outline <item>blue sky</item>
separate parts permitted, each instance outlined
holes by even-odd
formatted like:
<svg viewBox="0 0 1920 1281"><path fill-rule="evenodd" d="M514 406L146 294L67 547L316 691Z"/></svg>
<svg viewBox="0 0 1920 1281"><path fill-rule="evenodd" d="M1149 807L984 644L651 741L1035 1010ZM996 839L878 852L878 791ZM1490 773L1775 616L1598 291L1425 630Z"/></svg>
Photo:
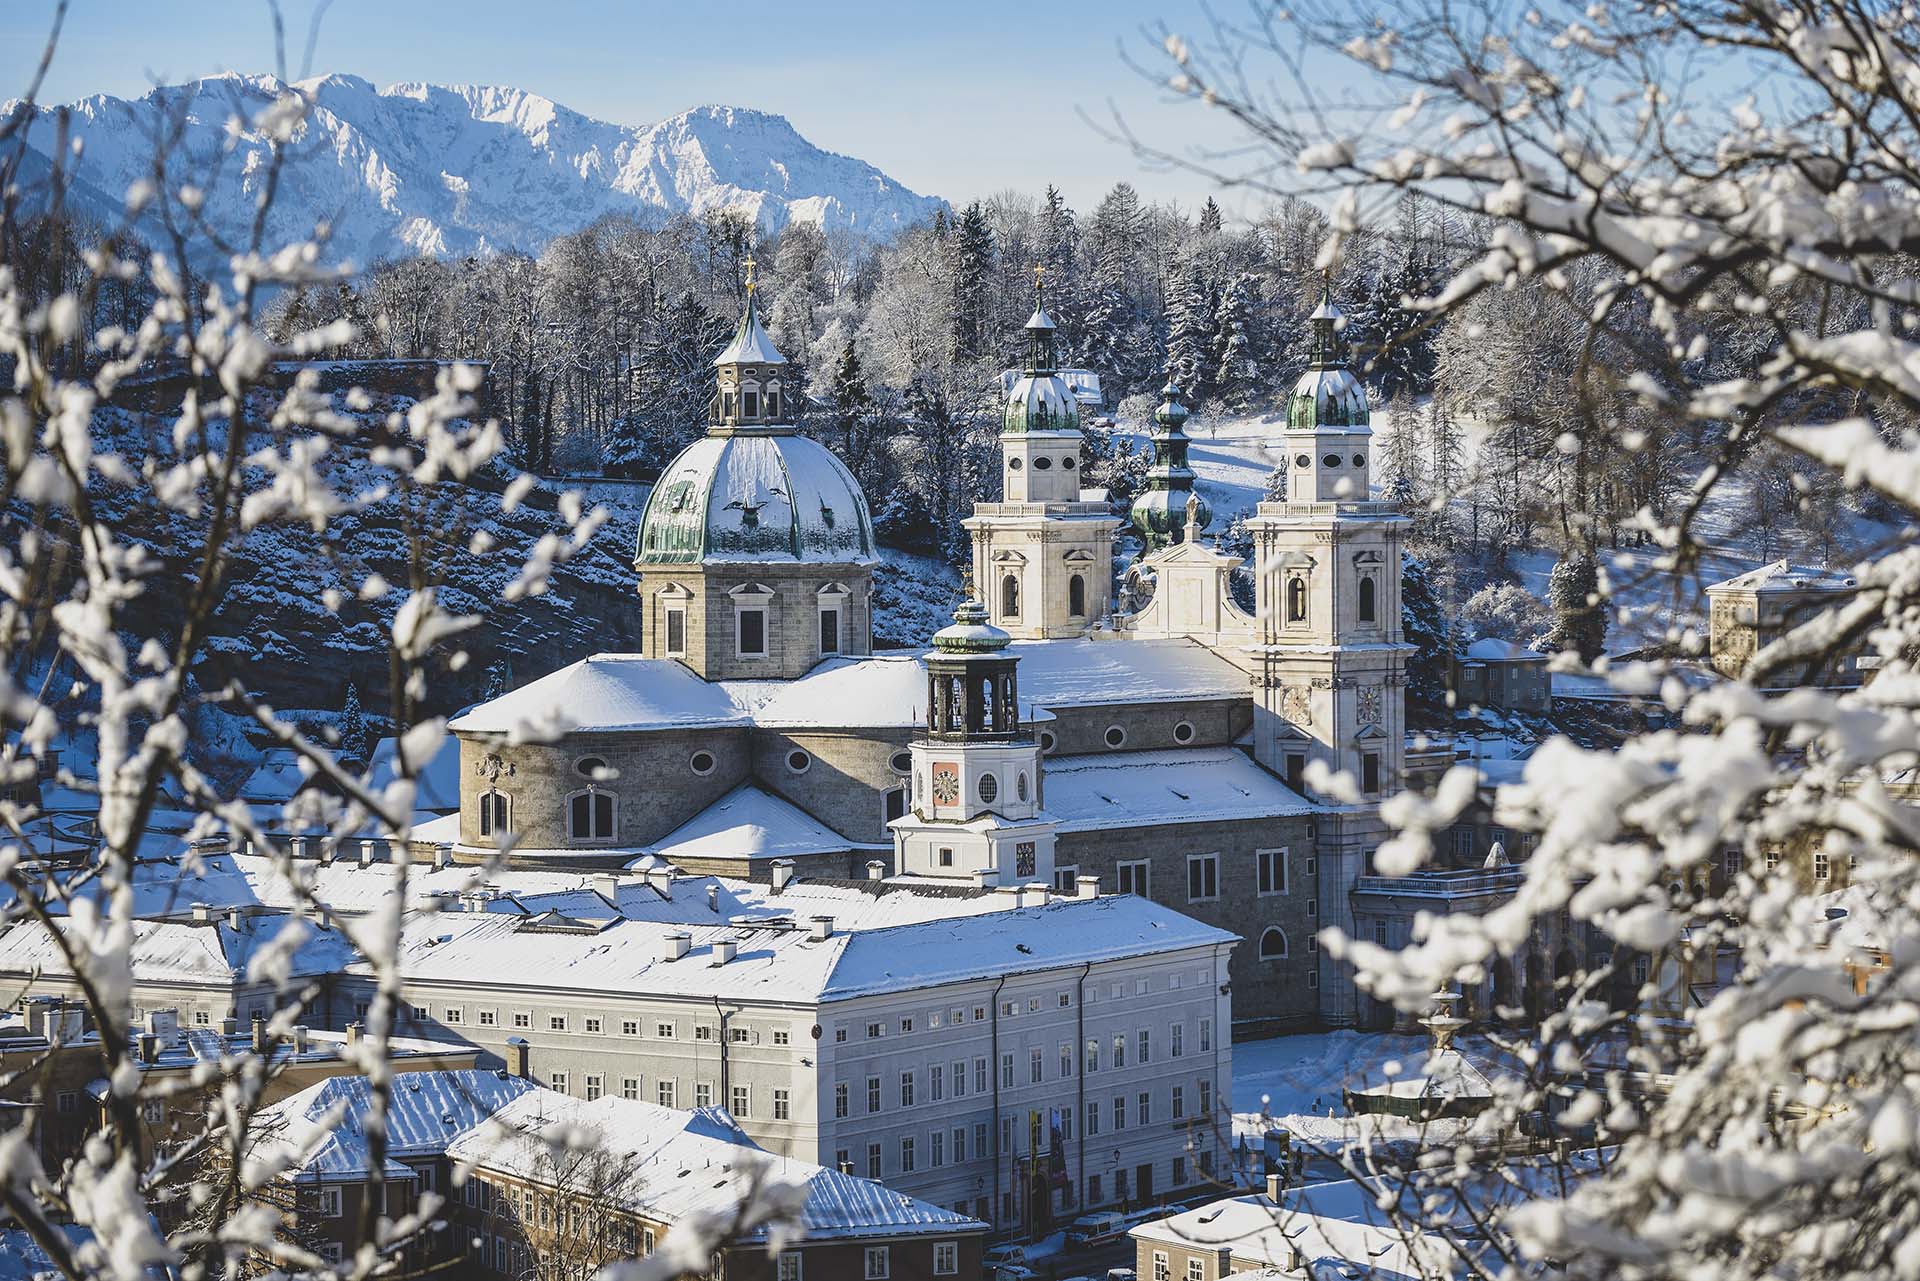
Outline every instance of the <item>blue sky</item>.
<svg viewBox="0 0 1920 1281"><path fill-rule="evenodd" d="M1147 169L1126 147L1103 139L1078 113L1105 121L1117 106L1134 129L1168 147L1225 146L1233 136L1200 107L1173 103L1121 60L1121 44L1150 66L1155 49L1145 33L1165 25L1194 35L1204 22L1199 0L919 0L762 3L640 0L334 0L325 10L312 70L355 73L382 85L400 80L507 84L538 92L586 114L619 123L645 124L693 105L717 102L779 112L817 145L866 159L913 189L961 201L1009 187L1037 193L1054 181L1084 213L1115 180L1126 178L1151 197L1196 204L1210 192L1203 179ZM227 70L271 70L274 48L266 0L74 0L43 100L61 103L99 92L132 98L152 87ZM54 7L52 0L6 0L0 7L0 99L20 93L39 54ZM290 70L298 74L311 0L286 0Z"/></svg>

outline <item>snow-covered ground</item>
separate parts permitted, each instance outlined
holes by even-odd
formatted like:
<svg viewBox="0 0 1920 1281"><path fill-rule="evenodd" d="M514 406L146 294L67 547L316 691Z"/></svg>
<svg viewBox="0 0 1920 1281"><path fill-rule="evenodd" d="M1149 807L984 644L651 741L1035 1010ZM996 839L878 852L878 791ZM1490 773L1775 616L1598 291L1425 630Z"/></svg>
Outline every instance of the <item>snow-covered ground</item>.
<svg viewBox="0 0 1920 1281"><path fill-rule="evenodd" d="M1339 1030L1303 1033L1235 1044L1232 1050L1233 1076L1232 1108L1237 1113L1258 1113L1264 1109L1274 1114L1327 1114L1329 1107L1343 1113L1342 1088L1379 1083L1387 1078L1389 1064L1397 1064L1404 1073L1418 1073L1431 1041L1428 1036Z"/></svg>

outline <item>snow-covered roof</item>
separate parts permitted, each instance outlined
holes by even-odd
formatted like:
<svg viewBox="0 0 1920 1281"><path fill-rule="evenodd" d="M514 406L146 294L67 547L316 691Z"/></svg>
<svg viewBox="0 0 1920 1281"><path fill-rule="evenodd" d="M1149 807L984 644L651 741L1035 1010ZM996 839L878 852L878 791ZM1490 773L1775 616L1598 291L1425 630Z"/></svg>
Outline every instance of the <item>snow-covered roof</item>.
<svg viewBox="0 0 1920 1281"><path fill-rule="evenodd" d="M129 952L134 983L171 983L228 984L247 980L254 957L272 948L284 929L305 930L306 936L287 957L285 973L290 977L318 976L342 971L357 955L345 936L332 928L280 915L242 916L237 928L224 917L209 923L139 920L130 923L133 937ZM72 975L63 951L45 924L32 921L18 923L0 937L0 973L31 973L65 977ZM64 932L71 927L62 919L54 927Z"/></svg>
<svg viewBox="0 0 1920 1281"><path fill-rule="evenodd" d="M645 658L634 654L599 654L571 664L453 718L449 727L460 732L502 734L516 740L537 740L570 729L596 731L651 730L745 724L747 719L721 686L708 683L674 660Z"/></svg>
<svg viewBox="0 0 1920 1281"><path fill-rule="evenodd" d="M829 659L793 681L737 680L720 682L742 714L763 727L825 727L904 728L926 724L927 681L924 666L916 655Z"/></svg>
<svg viewBox="0 0 1920 1281"><path fill-rule="evenodd" d="M294 1177L312 1180L346 1180L365 1176L371 1169L371 1152L364 1126L373 1095L367 1077L355 1075L326 1078L264 1110L255 1132L268 1137L254 1157L261 1162L291 1156ZM388 1178L411 1178L411 1171L400 1161L443 1154L452 1141L529 1092L549 1093L530 1080L495 1071L471 1069L395 1074L386 1121L388 1154L384 1169Z"/></svg>
<svg viewBox="0 0 1920 1281"><path fill-rule="evenodd" d="M1793 565L1785 558L1708 586L1707 591L1731 590L1761 592L1843 592L1857 589L1858 581L1852 574L1840 570Z"/></svg>
<svg viewBox="0 0 1920 1281"><path fill-rule="evenodd" d="M667 465L650 495L639 533L636 558L640 564L737 563L799 563L823 565L868 565L877 560L867 501L857 479L825 445L786 429L736 430L697 438Z"/></svg>
<svg viewBox="0 0 1920 1281"><path fill-rule="evenodd" d="M504 1105L489 1124L478 1125L454 1137L447 1154L461 1164L540 1183L555 1180L555 1148L593 1154L598 1194L629 1213L670 1225L692 1215L730 1210L761 1171L777 1182L803 1183L807 1191L799 1222L807 1239L984 1232L984 1223L888 1189L881 1183L762 1152L724 1110L706 1107L689 1113L607 1095L592 1102L541 1088L522 1093ZM764 1228L744 1235L749 1242L764 1239Z"/></svg>
<svg viewBox="0 0 1920 1281"><path fill-rule="evenodd" d="M1392 1281L1455 1273L1459 1258L1438 1236L1403 1234L1377 1205L1380 1190L1368 1183L1343 1180L1287 1189L1278 1204L1262 1195L1251 1194L1208 1203L1131 1229L1132 1238L1207 1253L1226 1248L1236 1263L1270 1266L1294 1274L1296 1256L1316 1277L1324 1266L1339 1276L1338 1264L1356 1264L1374 1281Z"/></svg>
<svg viewBox="0 0 1920 1281"><path fill-rule="evenodd" d="M278 748L267 750L260 763L239 787L239 798L258 804L283 803L293 798L308 782L310 775L303 767L301 755L293 749Z"/></svg>
<svg viewBox="0 0 1920 1281"><path fill-rule="evenodd" d="M1549 656L1507 639L1488 637L1476 641L1465 649L1465 657L1472 662L1547 662Z"/></svg>
<svg viewBox="0 0 1920 1281"><path fill-rule="evenodd" d="M405 928L400 950L401 969L414 981L614 993L803 1003L826 1002L881 992L910 990L1019 971L1041 970L1232 942L1235 937L1134 895L1062 900L1034 907L978 912L849 933L838 926L826 940L812 940L802 915L837 915L825 909L803 913L796 897L794 924L759 924L709 912L712 924L621 919L589 934L522 930L522 918L493 912L418 917ZM665 938L676 931L689 935L689 952L678 959L666 959ZM735 942L735 957L716 966L716 942Z"/></svg>
<svg viewBox="0 0 1920 1281"><path fill-rule="evenodd" d="M1248 697L1250 686L1247 674L1197 642L1184 638L1162 639L1093 640L1077 639L1015 642L1004 652L1021 660L1016 674L1022 697L1046 707L1188 701Z"/></svg>
<svg viewBox="0 0 1920 1281"><path fill-rule="evenodd" d="M794 857L847 850L850 843L789 802L750 784L742 784L650 847L648 852L669 862L686 859L731 859L743 861L758 858Z"/></svg>
<svg viewBox="0 0 1920 1281"><path fill-rule="evenodd" d="M730 344L712 361L715 368L731 364L753 363L764 364L785 364L786 360L760 322L754 297L749 293L748 304L743 313Z"/></svg>
<svg viewBox="0 0 1920 1281"><path fill-rule="evenodd" d="M1061 756L1047 758L1043 784L1046 809L1057 818L1059 831L1105 830L1168 823L1279 817L1311 813L1316 807L1234 747Z"/></svg>
<svg viewBox="0 0 1920 1281"><path fill-rule="evenodd" d="M415 810L444 814L458 810L460 805L460 751L457 739L444 735L434 756L425 762L409 761L415 776L416 793L413 806ZM399 776L400 768L396 738L384 737L377 741L371 753L369 770L375 791L382 790Z"/></svg>

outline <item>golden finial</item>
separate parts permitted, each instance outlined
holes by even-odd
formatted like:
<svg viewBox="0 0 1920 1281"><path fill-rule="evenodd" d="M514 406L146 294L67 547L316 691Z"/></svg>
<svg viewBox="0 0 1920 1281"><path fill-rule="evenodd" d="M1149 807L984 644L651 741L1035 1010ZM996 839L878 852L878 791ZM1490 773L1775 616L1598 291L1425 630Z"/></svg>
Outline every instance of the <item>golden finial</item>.
<svg viewBox="0 0 1920 1281"><path fill-rule="evenodd" d="M746 271L745 290L750 297L754 292L756 287L755 280L755 273L756 261L750 253L744 260Z"/></svg>
<svg viewBox="0 0 1920 1281"><path fill-rule="evenodd" d="M1040 263L1036 263L1033 269L1035 282L1036 298L1043 299L1045 267Z"/></svg>

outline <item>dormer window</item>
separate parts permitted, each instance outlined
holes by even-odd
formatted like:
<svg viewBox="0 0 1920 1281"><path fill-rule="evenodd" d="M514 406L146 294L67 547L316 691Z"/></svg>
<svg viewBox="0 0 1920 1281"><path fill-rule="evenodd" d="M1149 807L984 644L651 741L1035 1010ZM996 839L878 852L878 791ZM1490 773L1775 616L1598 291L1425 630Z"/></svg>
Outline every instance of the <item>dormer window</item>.
<svg viewBox="0 0 1920 1281"><path fill-rule="evenodd" d="M722 420L732 420L735 416L735 400L733 392L727 391L722 394Z"/></svg>
<svg viewBox="0 0 1920 1281"><path fill-rule="evenodd" d="M777 421L780 415L780 391L776 388L769 388L766 394L766 416Z"/></svg>
<svg viewBox="0 0 1920 1281"><path fill-rule="evenodd" d="M753 389L748 389L743 392L743 417L750 419L757 418L759 414L759 393Z"/></svg>

